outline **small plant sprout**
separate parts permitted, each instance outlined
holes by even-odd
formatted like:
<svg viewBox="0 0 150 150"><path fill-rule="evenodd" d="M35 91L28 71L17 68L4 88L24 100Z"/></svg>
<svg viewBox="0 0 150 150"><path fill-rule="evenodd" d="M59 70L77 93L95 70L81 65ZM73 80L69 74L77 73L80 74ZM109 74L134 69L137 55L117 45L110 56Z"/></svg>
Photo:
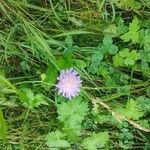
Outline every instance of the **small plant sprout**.
<svg viewBox="0 0 150 150"><path fill-rule="evenodd" d="M79 94L81 86L82 86L82 81L77 71L72 68L64 70L63 69L60 73L59 77L57 78L58 80L58 84L56 86L58 90L58 94L62 94L65 97L71 100L71 99Z"/></svg>

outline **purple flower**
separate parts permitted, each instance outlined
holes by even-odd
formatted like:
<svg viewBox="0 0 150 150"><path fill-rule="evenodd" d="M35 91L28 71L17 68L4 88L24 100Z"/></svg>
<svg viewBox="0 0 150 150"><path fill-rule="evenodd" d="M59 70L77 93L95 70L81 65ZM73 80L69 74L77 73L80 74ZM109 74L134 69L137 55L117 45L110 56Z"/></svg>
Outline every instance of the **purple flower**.
<svg viewBox="0 0 150 150"><path fill-rule="evenodd" d="M58 89L58 94L62 94L65 97L70 99L78 95L81 87L82 86L81 82L82 84L82 80L81 80L79 75L77 71L72 68L70 69L62 70L59 77L57 78L59 82L58 83L56 86Z"/></svg>

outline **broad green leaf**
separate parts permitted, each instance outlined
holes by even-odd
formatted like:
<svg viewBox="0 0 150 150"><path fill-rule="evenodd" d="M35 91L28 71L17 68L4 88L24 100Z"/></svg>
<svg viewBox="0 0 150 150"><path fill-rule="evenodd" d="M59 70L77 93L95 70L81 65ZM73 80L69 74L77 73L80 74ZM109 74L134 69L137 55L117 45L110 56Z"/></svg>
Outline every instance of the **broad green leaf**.
<svg viewBox="0 0 150 150"><path fill-rule="evenodd" d="M80 97L77 97L72 100L67 102L62 102L62 103L57 105L58 119L62 122L67 123L68 121L69 126L74 126L74 123L81 123L83 120L88 110L88 107L86 102L82 101Z"/></svg>
<svg viewBox="0 0 150 150"><path fill-rule="evenodd" d="M111 115L106 115L98 114L94 114L95 116L94 120L95 124L101 124L108 123L112 123L113 121L113 119Z"/></svg>
<svg viewBox="0 0 150 150"><path fill-rule="evenodd" d="M48 104L44 99L43 95L42 94L38 94L34 95L33 91L30 89L25 87L21 89L22 91L28 99L28 101L23 103L24 106L30 109L31 109L35 107L37 107L42 104L44 105L48 105Z"/></svg>
<svg viewBox="0 0 150 150"><path fill-rule="evenodd" d="M128 27L124 25L126 24L124 23L125 21L120 17L117 24L117 29L118 35L121 35L127 32L128 31Z"/></svg>
<svg viewBox="0 0 150 150"><path fill-rule="evenodd" d="M1 137L4 141L6 139L7 131L7 127L3 114L2 110L0 108L0 139Z"/></svg>
<svg viewBox="0 0 150 150"><path fill-rule="evenodd" d="M139 54L136 50L132 50L131 53L128 48L124 48L123 50L116 54L113 58L113 60L114 66L118 67L119 66L123 66L121 67L126 66L133 66L135 63L140 57L140 52Z"/></svg>
<svg viewBox="0 0 150 150"><path fill-rule="evenodd" d="M81 124L84 119L84 118L88 111L88 107L87 102L82 101L81 97L77 97L75 98L70 101L66 102L62 102L62 103L57 105L58 119L64 124L64 128L71 129L76 133L79 134L79 133L81 129Z"/></svg>
<svg viewBox="0 0 150 150"><path fill-rule="evenodd" d="M69 148L70 147L70 143L66 140L64 139L65 137L65 135L61 132L57 130L57 131L49 133L46 137L47 142L46 143L48 147L52 150L58 150L64 148Z"/></svg>
<svg viewBox="0 0 150 150"><path fill-rule="evenodd" d="M74 62L78 68L82 70L83 69L86 67L86 63L82 60L78 59L74 59Z"/></svg>
<svg viewBox="0 0 150 150"><path fill-rule="evenodd" d="M45 74L43 75L45 76L44 78L43 76L42 85L47 91L50 90L51 87L54 86L55 83L58 75L58 72L56 68L51 64L52 65L49 65L47 69Z"/></svg>
<svg viewBox="0 0 150 150"><path fill-rule="evenodd" d="M139 118L143 116L143 112L141 112L138 108L137 102L132 99L128 101L126 105L126 108L122 110L123 115L125 115L128 119L139 120Z"/></svg>
<svg viewBox="0 0 150 150"><path fill-rule="evenodd" d="M36 94L34 97L34 98L31 103L31 106L36 107L40 106L41 104L45 105L49 105L48 104L46 101L45 99L44 101L44 98L42 94Z"/></svg>
<svg viewBox="0 0 150 150"><path fill-rule="evenodd" d="M129 42L130 40L133 41L131 42L135 44L140 42L140 35L139 28L140 30L139 21L137 18L134 18L132 22L133 23L130 23L129 27L129 31L123 35L121 37L122 40L123 38L124 42Z"/></svg>
<svg viewBox="0 0 150 150"><path fill-rule="evenodd" d="M84 140L82 144L85 149L90 150L98 150L98 148L101 148L105 146L109 140L109 137L108 132L101 132L97 133L93 133L90 137L88 137L85 139Z"/></svg>
<svg viewBox="0 0 150 150"><path fill-rule="evenodd" d="M29 100L33 100L34 98L34 94L31 89L27 88L23 87L25 88L20 89L22 90Z"/></svg>
<svg viewBox="0 0 150 150"><path fill-rule="evenodd" d="M116 54L113 58L113 63L115 67L124 66L124 59L122 57L121 58L119 54Z"/></svg>
<svg viewBox="0 0 150 150"><path fill-rule="evenodd" d="M60 70L67 69L73 67L74 59L73 58L73 54L70 52L68 53L63 56L58 58L57 62L58 68L59 66Z"/></svg>

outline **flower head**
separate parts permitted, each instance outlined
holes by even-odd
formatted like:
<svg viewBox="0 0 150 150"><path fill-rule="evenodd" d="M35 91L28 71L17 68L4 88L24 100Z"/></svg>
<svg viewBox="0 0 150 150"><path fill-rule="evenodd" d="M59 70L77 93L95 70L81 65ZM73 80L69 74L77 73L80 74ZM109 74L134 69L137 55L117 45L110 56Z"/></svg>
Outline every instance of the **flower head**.
<svg viewBox="0 0 150 150"><path fill-rule="evenodd" d="M79 75L77 71L72 68L71 69L63 70L61 72L59 77L57 78L59 82L58 83L56 86L58 89L58 93L63 95L65 97L71 99L73 97L77 96L79 93L81 85L82 86L81 82L82 84L82 80L81 80Z"/></svg>

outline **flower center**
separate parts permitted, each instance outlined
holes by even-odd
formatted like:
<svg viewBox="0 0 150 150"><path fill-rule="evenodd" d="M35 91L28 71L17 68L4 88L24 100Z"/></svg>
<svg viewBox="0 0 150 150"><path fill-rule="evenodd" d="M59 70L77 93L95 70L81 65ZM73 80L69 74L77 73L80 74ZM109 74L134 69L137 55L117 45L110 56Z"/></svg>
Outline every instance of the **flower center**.
<svg viewBox="0 0 150 150"><path fill-rule="evenodd" d="M66 89L68 90L72 88L74 83L73 84L73 79L71 77L67 79L65 85Z"/></svg>

